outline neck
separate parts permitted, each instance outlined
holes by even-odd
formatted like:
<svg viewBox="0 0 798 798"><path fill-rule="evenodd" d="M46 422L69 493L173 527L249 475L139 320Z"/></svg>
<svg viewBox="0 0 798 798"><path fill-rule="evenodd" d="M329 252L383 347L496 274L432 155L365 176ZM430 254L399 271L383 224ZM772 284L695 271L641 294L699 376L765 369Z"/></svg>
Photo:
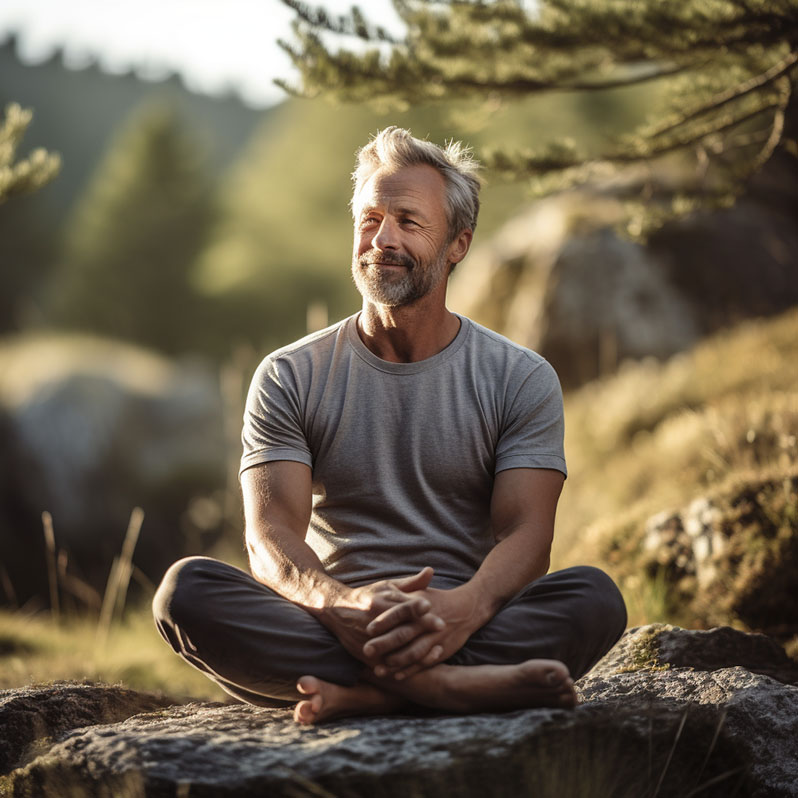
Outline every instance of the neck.
<svg viewBox="0 0 798 798"><path fill-rule="evenodd" d="M379 358L392 362L417 362L433 356L448 346L458 334L461 321L442 304L434 307L420 307L426 303L420 302L407 307L391 308L363 300L363 309L358 318L358 332L366 347Z"/></svg>

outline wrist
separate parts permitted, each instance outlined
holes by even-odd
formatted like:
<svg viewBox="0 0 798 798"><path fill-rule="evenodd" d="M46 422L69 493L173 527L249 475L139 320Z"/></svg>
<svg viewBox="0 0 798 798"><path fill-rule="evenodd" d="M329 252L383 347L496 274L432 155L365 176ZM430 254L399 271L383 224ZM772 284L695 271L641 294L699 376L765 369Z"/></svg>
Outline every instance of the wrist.
<svg viewBox="0 0 798 798"><path fill-rule="evenodd" d="M466 609L467 615L466 622L472 634L493 618L500 608L497 603L492 600L487 592L481 589L479 585L472 580L459 586L453 590L457 593L459 605Z"/></svg>
<svg viewBox="0 0 798 798"><path fill-rule="evenodd" d="M312 615L325 624L335 618L342 608L351 608L355 606L354 590L346 585L328 577L318 582L313 586L311 600L304 604L304 608Z"/></svg>

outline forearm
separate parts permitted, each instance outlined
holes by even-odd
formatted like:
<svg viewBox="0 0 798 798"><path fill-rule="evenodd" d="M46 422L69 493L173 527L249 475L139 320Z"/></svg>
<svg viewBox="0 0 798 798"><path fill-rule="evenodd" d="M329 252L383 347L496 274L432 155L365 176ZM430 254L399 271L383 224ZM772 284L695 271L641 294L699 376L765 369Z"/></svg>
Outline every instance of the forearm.
<svg viewBox="0 0 798 798"><path fill-rule="evenodd" d="M528 584L546 573L550 562L551 535L531 523L518 527L496 544L472 578L459 589L473 607L473 621L476 630L492 619L509 600Z"/></svg>
<svg viewBox="0 0 798 798"><path fill-rule="evenodd" d="M496 477L491 506L491 533L497 542L473 577L463 588L464 598L474 604L475 622L484 625L516 594L529 583L545 574L549 566L557 503L563 486L564 475L555 470L518 468L502 471Z"/></svg>
<svg viewBox="0 0 798 798"><path fill-rule="evenodd" d="M322 620L331 608L343 604L351 604L351 589L327 574L319 558L306 542L289 530L282 530L273 526L254 529L248 527L246 537L251 571L255 579Z"/></svg>

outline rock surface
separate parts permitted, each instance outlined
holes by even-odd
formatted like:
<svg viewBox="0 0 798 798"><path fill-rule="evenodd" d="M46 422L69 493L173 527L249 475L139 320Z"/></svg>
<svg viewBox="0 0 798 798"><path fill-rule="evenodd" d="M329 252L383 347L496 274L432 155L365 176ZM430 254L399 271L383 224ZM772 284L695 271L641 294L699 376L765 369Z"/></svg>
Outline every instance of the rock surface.
<svg viewBox="0 0 798 798"><path fill-rule="evenodd" d="M95 724L112 724L142 712L147 712L176 703L175 699L114 687L86 684L56 683L51 685L0 691L0 774L4 774L24 763L38 749L67 732Z"/></svg>
<svg viewBox="0 0 798 798"><path fill-rule="evenodd" d="M133 701L121 709L119 687L74 688L102 692L119 710L114 720L100 713L94 725L41 726L43 740L8 773L0 778L0 794L16 796L156 797L277 796L514 796L518 795L599 797L685 796L700 788L699 796L744 796L776 798L798 795L798 689L795 685L798 667L768 638L725 629L694 633L665 625L633 629L578 685L583 702L576 710L539 709L500 714L352 719L311 728L294 725L289 712L242 705L192 704L155 711ZM0 693L0 706L13 705L26 691ZM31 703L49 704L47 690L26 694Z"/></svg>

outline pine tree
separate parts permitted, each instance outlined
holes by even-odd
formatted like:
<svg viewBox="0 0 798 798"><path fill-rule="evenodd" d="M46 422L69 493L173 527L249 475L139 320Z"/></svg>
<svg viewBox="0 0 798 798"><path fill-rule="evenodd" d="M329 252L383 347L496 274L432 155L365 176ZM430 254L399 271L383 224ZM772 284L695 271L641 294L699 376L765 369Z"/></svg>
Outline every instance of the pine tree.
<svg viewBox="0 0 798 798"><path fill-rule="evenodd" d="M5 109L5 119L0 127L0 204L11 196L36 190L44 185L56 176L60 167L60 157L37 147L27 157L15 162L17 151L24 135L32 119L32 112L28 109L22 109L17 103L11 103Z"/></svg>
<svg viewBox="0 0 798 798"><path fill-rule="evenodd" d="M645 83L665 97L659 109L648 121L592 153L566 140L556 140L537 150L481 152L485 164L499 172L532 179L538 194L624 172L626 191L644 201L643 219L648 226L695 208L730 205L752 179L775 155L795 174L798 155L798 114L793 90L798 79L798 4L791 0L540 0L534 5L518 0L394 0L394 7L407 27L405 38L397 39L368 21L358 9L338 18L297 0L281 0L297 13L294 44L282 43L301 73L301 88L284 87L305 95L326 94L342 101L412 104L456 97L476 97L511 102L532 94L572 92L586 95ZM334 49L328 35L360 39L360 45Z"/></svg>
<svg viewBox="0 0 798 798"><path fill-rule="evenodd" d="M63 258L52 287L53 321L67 327L114 336L175 353L193 347L199 330L206 328L191 281L193 267L213 221L215 202L197 143L185 131L171 107L151 104L136 111L112 142L66 228Z"/></svg>

